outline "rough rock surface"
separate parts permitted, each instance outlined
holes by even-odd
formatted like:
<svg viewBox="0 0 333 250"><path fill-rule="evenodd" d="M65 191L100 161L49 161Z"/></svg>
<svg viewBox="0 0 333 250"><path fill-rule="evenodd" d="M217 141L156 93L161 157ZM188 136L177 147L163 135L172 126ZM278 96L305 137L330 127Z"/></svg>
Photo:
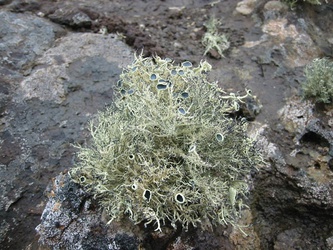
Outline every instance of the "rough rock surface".
<svg viewBox="0 0 333 250"><path fill-rule="evenodd" d="M6 0L0 2L0 133L0 243L2 249L97 249L214 249L333 249L332 137L333 111L331 106L319 106L301 100L300 83L304 80L303 67L318 56L332 57L332 24L333 6L331 2L317 6L302 2L293 12L279 1L258 0L254 1L172 1L138 1L80 0L76 1ZM83 143L90 138L85 125L97 112L112 102L112 88L123 66L131 61L132 53L128 46L147 55L158 54L180 61L189 60L194 64L199 64L205 50L201 44L201 38L206 30L204 24L213 15L223 20L219 32L227 34L232 44L224 59L205 58L213 65L212 79L219 80L223 88L232 91L239 91L246 87L252 89L264 107L253 123L260 132L258 145L265 149L267 165L252 176L251 198L248 202L250 209L244 213L243 222L251 225L243 229L249 236L245 236L229 227L203 231L194 228L186 232L166 228L162 235L140 225L133 225L128 221L106 226L107 219L91 196L69 181L65 172L75 163L75 148L72 144ZM236 8L247 6L246 13ZM45 246L38 246L37 239Z"/></svg>
<svg viewBox="0 0 333 250"><path fill-rule="evenodd" d="M154 232L153 227L148 228L144 228L143 224L135 225L127 219L120 222L114 222L107 226L107 218L98 207L95 200L89 194L85 192L76 184L71 181L68 174L64 173L57 176L49 186L46 192L49 199L42 215L42 223L36 228L41 237L39 242L54 249L91 249L92 245L96 249L106 249L119 250L123 249L134 250L142 247L145 249L190 249L196 248L201 249L232 249L227 237L211 232L202 232L201 230L191 229L187 232L182 232L182 230L174 230L170 228L164 228L162 233ZM227 234L226 228L218 228L222 233Z"/></svg>
<svg viewBox="0 0 333 250"><path fill-rule="evenodd" d="M36 228L41 237L39 243L52 247L54 249L59 249L63 248L76 250L83 249L90 249L92 245L96 249L138 249L138 242L134 237L121 233L119 229L113 236L108 236L108 227L101 214L93 203L92 198L77 185L71 182L67 174L59 174L52 182L46 192L49 199L42 215L42 223ZM122 243L121 238L126 238Z"/></svg>
<svg viewBox="0 0 333 250"><path fill-rule="evenodd" d="M49 48L57 37L61 35L64 31L62 28L42 18L37 18L33 15L15 14L1 10L0 13L1 25L0 30L1 44L0 49L2 74L11 78L15 76L19 77L19 74L29 74L29 70L33 67L34 60L39 56L43 54L45 50Z"/></svg>
<svg viewBox="0 0 333 250"><path fill-rule="evenodd" d="M65 31L62 28L36 16L23 14L15 14L8 12L0 11L1 26L0 29L0 37L1 41L0 46L0 108L1 130L0 140L1 144L0 173L0 191L1 195L0 202L1 227L0 242L9 242L13 238L6 233L15 229L15 234L26 240L25 234L28 226L32 220L36 226L36 219L38 215L34 217L34 212L25 210L24 206L14 209L16 203L26 197L32 198L31 202L33 202L35 196L40 196L35 192L40 192L40 183L31 172L31 164L27 158L33 147L24 147L27 142L23 132L34 127L24 123L23 117L29 115L24 112L28 110L26 105L17 105L12 101L13 93L18 88L18 84L31 69L36 58L44 53L45 50L51 46L57 37ZM30 218L25 218L29 212L31 214ZM29 110L30 114L37 111ZM20 225L23 220L23 228ZM26 238L32 239L31 235Z"/></svg>
<svg viewBox="0 0 333 250"><path fill-rule="evenodd" d="M92 34L76 34L70 33L66 35L62 28L36 16L1 12L4 22L1 26L2 33L6 35L2 44L1 93L2 106L1 157L0 187L1 191L1 240L11 248L19 249L21 243L14 240L20 238L32 240L33 234L26 236L26 230L31 231L38 223L38 219L45 204L41 198L45 185L51 175L56 176L58 172L70 167L73 163L73 154L75 150L72 143L80 143L86 137L85 130L87 121L96 113L112 102L112 83L116 81L123 66L131 62L133 55L129 48L112 35ZM65 36L56 39L59 32Z"/></svg>

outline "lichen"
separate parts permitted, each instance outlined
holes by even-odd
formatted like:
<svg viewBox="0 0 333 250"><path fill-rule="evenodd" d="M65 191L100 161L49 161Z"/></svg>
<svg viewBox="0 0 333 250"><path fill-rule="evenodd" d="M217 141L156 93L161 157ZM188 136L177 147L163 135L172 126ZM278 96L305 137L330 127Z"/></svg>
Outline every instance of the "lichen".
<svg viewBox="0 0 333 250"><path fill-rule="evenodd" d="M332 103L333 99L333 62L326 58L317 58L307 65L305 69L305 73L306 81L302 84L303 96L305 98L311 99L318 103Z"/></svg>
<svg viewBox="0 0 333 250"><path fill-rule="evenodd" d="M254 145L254 141L246 135L247 123L245 119L239 119L232 116L239 108L241 101L252 95L248 90L243 97L232 93L227 94L218 87L217 83L208 81L206 74L212 67L206 62L201 62L197 68L187 61L177 66L169 59L136 57L132 64L124 69L116 86L117 97L112 105L98 115L90 125L92 140L91 145L79 147L77 166L69 172L72 179L83 186L95 196L110 217L110 221L119 220L127 216L135 223L155 224L156 230L160 230L166 223L173 226L182 225L186 230L189 225L198 226L202 220L209 220L214 224L229 224L236 225L243 205L243 199L247 196L248 186L244 179L255 166L261 162L261 157Z"/></svg>
<svg viewBox="0 0 333 250"><path fill-rule="evenodd" d="M229 49L230 45L230 43L228 40L227 36L218 32L218 28L221 24L221 23L218 19L214 18L210 18L206 24L205 25L207 29L207 30L202 39L202 44L204 45L205 49L204 55L205 55L209 52L214 49L221 57L224 57L224 52Z"/></svg>

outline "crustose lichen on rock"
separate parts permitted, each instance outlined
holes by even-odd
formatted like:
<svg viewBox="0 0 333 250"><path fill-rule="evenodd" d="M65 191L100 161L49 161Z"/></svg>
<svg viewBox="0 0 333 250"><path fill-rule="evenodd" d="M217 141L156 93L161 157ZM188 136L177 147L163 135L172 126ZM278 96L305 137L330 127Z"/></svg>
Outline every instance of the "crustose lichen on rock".
<svg viewBox="0 0 333 250"><path fill-rule="evenodd" d="M201 62L198 67L193 67L191 62L186 61L177 66L169 59L136 57L132 65L123 70L115 89L118 93L113 105L98 114L97 119L91 122L92 143L88 146L80 146L78 155L79 161L76 167L70 171L71 178L82 185L95 196L110 217L110 222L127 216L135 223L143 222L147 225L154 222L156 230L161 230L164 224L181 225L186 229L189 225L198 226L202 220L208 220L215 224L229 224L236 225L243 205L242 201L249 190L244 178L261 160L261 156L255 148L253 140L246 135L247 123L245 119L238 119L230 115L238 111L240 103L252 94L248 91L243 97L232 93L228 94L221 90L216 83L208 82L206 74L212 67L206 62Z"/></svg>

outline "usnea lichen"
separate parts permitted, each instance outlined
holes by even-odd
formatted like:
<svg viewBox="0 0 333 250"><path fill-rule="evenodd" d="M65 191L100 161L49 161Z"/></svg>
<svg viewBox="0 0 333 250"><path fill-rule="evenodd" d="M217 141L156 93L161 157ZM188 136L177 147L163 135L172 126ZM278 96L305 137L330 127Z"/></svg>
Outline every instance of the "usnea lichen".
<svg viewBox="0 0 333 250"><path fill-rule="evenodd" d="M202 220L209 220L214 224L235 224L244 205L242 201L249 189L243 178L262 160L254 145L254 141L246 135L247 122L243 119L231 118L230 114L237 111L242 100L250 96L250 91L243 96L223 92L218 85L207 80L206 74L212 67L206 62L202 62L195 68L188 60L177 66L170 59L152 58L144 58L138 55L132 65L123 70L116 87L118 94L113 105L103 112L99 113L97 119L91 123L92 142L90 146L80 148L78 155L79 161L78 166L70 171L71 178L93 193L112 220L119 220L127 215L134 223L144 222L146 224L154 223L156 230L160 230L164 224L171 224L174 228L178 224L187 229L189 225L198 226Z"/></svg>
<svg viewBox="0 0 333 250"><path fill-rule="evenodd" d="M303 96L305 98L311 99L319 103L333 103L333 62L327 58L317 58L310 63L306 66L305 71L306 81L302 84Z"/></svg>
<svg viewBox="0 0 333 250"><path fill-rule="evenodd" d="M204 55L205 55L212 50L216 50L217 53L222 57L224 57L224 52L229 49L230 45L230 43L226 35L225 34L221 34L218 32L218 28L221 24L220 20L211 17L205 25L207 29L207 30L202 39L202 44L204 45L205 49Z"/></svg>

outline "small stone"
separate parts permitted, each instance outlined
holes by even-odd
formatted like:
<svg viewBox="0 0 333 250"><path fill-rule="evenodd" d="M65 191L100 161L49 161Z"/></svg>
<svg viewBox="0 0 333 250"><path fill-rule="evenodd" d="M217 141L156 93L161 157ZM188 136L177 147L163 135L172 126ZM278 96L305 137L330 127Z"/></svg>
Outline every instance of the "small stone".
<svg viewBox="0 0 333 250"><path fill-rule="evenodd" d="M279 1L270 1L265 4L264 9L267 11L276 11L281 12L287 10L288 10L288 6L284 3Z"/></svg>
<svg viewBox="0 0 333 250"><path fill-rule="evenodd" d="M73 21L73 25L77 26L78 27L89 27L91 25L92 21L85 13L80 12L80 13L75 14L72 19Z"/></svg>
<svg viewBox="0 0 333 250"><path fill-rule="evenodd" d="M209 50L208 54L209 54L211 58L217 59L221 59L221 55L219 53L216 49L213 49Z"/></svg>
<svg viewBox="0 0 333 250"><path fill-rule="evenodd" d="M174 42L174 47L179 49L183 47L183 45L182 44L178 42Z"/></svg>
<svg viewBox="0 0 333 250"><path fill-rule="evenodd" d="M284 2L276 1L270 1L266 3L264 7L264 14L265 20L275 19L281 16L281 14L286 12L287 10L288 12L288 6Z"/></svg>
<svg viewBox="0 0 333 250"><path fill-rule="evenodd" d="M255 3L258 1L256 0L246 0L242 1L237 4L236 11L241 14L244 15L249 15L253 12L255 5Z"/></svg>

